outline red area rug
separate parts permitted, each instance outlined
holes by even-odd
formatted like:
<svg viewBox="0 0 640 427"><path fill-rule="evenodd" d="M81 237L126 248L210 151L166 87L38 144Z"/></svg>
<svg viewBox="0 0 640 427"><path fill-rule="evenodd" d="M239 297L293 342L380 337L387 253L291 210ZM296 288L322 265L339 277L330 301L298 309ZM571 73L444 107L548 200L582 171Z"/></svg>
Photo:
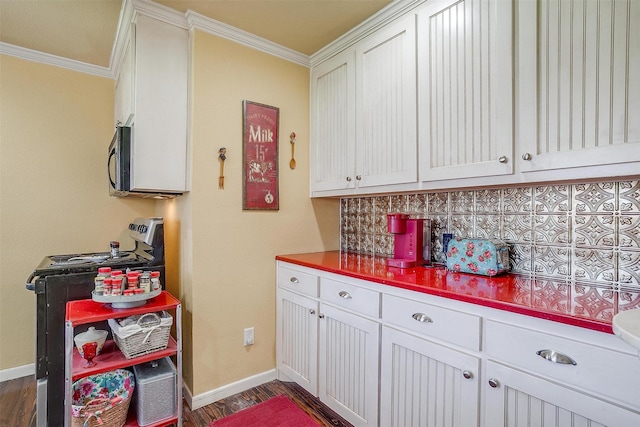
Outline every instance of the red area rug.
<svg viewBox="0 0 640 427"><path fill-rule="evenodd" d="M285 395L279 395L266 401L250 407L210 423L210 427L318 427L318 424Z"/></svg>

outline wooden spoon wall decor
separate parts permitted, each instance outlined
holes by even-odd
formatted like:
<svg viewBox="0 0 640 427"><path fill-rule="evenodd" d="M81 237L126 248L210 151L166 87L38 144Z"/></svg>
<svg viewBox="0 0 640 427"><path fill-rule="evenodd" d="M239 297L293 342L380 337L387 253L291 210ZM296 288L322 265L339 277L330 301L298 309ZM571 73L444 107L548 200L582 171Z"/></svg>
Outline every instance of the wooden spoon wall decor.
<svg viewBox="0 0 640 427"><path fill-rule="evenodd" d="M295 141L296 136L295 132L290 133L291 153L291 159L289 165L292 170L296 168L296 162L294 157L294 153Z"/></svg>
<svg viewBox="0 0 640 427"><path fill-rule="evenodd" d="M227 148L224 147L220 148L218 152L219 152L220 172L218 186L219 189L224 189L224 163L226 159L226 149Z"/></svg>

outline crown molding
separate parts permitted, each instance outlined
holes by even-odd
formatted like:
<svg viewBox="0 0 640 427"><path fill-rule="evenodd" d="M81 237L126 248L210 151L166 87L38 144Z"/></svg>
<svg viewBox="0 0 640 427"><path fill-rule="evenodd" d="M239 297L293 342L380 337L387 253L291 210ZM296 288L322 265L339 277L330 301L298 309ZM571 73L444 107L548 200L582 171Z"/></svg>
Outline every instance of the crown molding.
<svg viewBox="0 0 640 427"><path fill-rule="evenodd" d="M0 54L14 57L30 61L54 66L101 77L113 79L113 75L110 69L105 67L89 64L79 61L61 57L33 50L1 42L0 43Z"/></svg>
<svg viewBox="0 0 640 427"><path fill-rule="evenodd" d="M185 13L190 31L197 29L264 52L298 64L308 68L310 64L309 56L290 49L224 23L209 18L190 10Z"/></svg>
<svg viewBox="0 0 640 427"><path fill-rule="evenodd" d="M387 6L340 37L319 50L310 56L310 66L312 67L328 59L343 50L353 45L363 39L377 30L381 27L402 16L426 1L427 0L398 0L392 2Z"/></svg>
<svg viewBox="0 0 640 427"><path fill-rule="evenodd" d="M134 11L156 19L173 25L185 29L189 29L187 20L184 14L168 7L154 2L150 0L125 0L125 3L131 3ZM131 21L123 21L127 23ZM126 8L126 4L123 8Z"/></svg>

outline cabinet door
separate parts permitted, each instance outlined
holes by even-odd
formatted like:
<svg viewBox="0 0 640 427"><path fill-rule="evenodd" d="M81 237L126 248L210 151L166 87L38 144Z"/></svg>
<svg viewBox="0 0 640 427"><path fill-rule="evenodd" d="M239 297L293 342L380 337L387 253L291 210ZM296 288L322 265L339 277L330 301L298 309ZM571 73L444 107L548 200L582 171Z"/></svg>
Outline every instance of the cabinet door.
<svg viewBox="0 0 640 427"><path fill-rule="evenodd" d="M512 43L513 33L512 2L500 0L475 1L471 0L443 0L428 2L418 13L418 63L420 180L425 181L513 174L513 158Z"/></svg>
<svg viewBox="0 0 640 427"><path fill-rule="evenodd" d="M381 354L381 383L380 426L389 427L470 427L479 425L479 359L475 357L387 327L383 327Z"/></svg>
<svg viewBox="0 0 640 427"><path fill-rule="evenodd" d="M486 380L484 388L486 406L484 426L499 427L514 427L523 425L545 427L572 427L579 426L602 427L627 427L640 425L640 414L526 373L491 361L487 361Z"/></svg>
<svg viewBox="0 0 640 427"><path fill-rule="evenodd" d="M318 303L313 300L282 289L278 289L277 330L277 367L279 371L314 395L318 396L317 378L318 320L317 313Z"/></svg>
<svg viewBox="0 0 640 427"><path fill-rule="evenodd" d="M352 50L348 50L337 55L317 66L311 71L311 150L310 181L311 191L336 190L354 188L355 182L355 90L354 55Z"/></svg>
<svg viewBox="0 0 640 427"><path fill-rule="evenodd" d="M640 65L640 3L634 0L612 1L576 0L558 0L540 1L520 1L518 14L519 38L519 141L524 157L519 160L522 172L635 162L640 161Z"/></svg>
<svg viewBox="0 0 640 427"><path fill-rule="evenodd" d="M131 25L129 36L125 43L124 51L115 82L115 118L116 124L120 123L122 125L129 126L133 118L133 113L135 109L134 104L134 86L135 40L135 26Z"/></svg>
<svg viewBox="0 0 640 427"><path fill-rule="evenodd" d="M356 135L357 141L356 156L356 186L360 187L417 182L416 89L415 16L411 12L408 17L377 32L356 46Z"/></svg>
<svg viewBox="0 0 640 427"><path fill-rule="evenodd" d="M325 305L321 305L319 371L319 399L356 427L378 425L378 398L379 324L368 319Z"/></svg>
<svg viewBox="0 0 640 427"><path fill-rule="evenodd" d="M135 109L133 125L132 162L132 191L157 191L182 192L186 190L187 182L187 152L186 148L187 128L187 86L189 58L188 54L189 36L186 30L141 14L136 19L135 44Z"/></svg>

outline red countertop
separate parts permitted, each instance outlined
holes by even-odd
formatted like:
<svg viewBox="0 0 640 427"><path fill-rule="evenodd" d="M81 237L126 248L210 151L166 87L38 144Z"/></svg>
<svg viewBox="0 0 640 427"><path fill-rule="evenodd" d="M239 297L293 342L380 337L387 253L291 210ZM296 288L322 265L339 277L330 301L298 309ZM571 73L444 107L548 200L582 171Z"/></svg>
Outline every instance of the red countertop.
<svg viewBox="0 0 640 427"><path fill-rule="evenodd" d="M531 278L523 275L507 274L491 277L451 272L442 266L402 269L386 266L385 258L338 251L284 255L276 256L277 260L368 281L517 313L554 321L608 333L612 333L612 318L618 311L634 308L640 308L640 292L615 291L610 287L576 283L550 279Z"/></svg>

